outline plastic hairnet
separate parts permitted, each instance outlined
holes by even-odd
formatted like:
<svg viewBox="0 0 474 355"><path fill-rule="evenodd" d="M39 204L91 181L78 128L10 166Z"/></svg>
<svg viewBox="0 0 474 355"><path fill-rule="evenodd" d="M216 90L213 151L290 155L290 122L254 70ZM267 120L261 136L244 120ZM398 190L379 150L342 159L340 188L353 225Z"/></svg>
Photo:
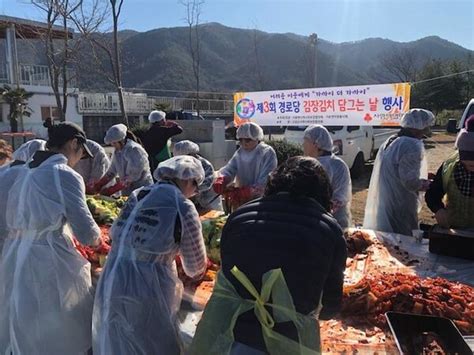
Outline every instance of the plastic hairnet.
<svg viewBox="0 0 474 355"><path fill-rule="evenodd" d="M36 151L41 150L45 150L46 148L46 141L44 140L39 139L35 139L27 142L21 145L13 154L13 158L14 160L27 161L33 156Z"/></svg>
<svg viewBox="0 0 474 355"><path fill-rule="evenodd" d="M127 132L127 128L128 127L123 124L117 124L112 126L107 130L106 135L104 139L105 144L110 144L114 142L118 142L124 140L126 137Z"/></svg>
<svg viewBox="0 0 474 355"><path fill-rule="evenodd" d="M159 121L165 120L166 116L166 113L162 111L158 110L154 110L156 111L153 111L149 114L148 119L150 123L161 122Z"/></svg>
<svg viewBox="0 0 474 355"><path fill-rule="evenodd" d="M416 108L409 111L402 117L401 122L401 126L405 128L411 128L415 129L422 130L429 127L434 125L435 121L435 117L432 112L424 109L416 109Z"/></svg>
<svg viewBox="0 0 474 355"><path fill-rule="evenodd" d="M194 154L198 154L200 150L199 146L195 143L189 140L184 140L174 144L173 150L173 154L174 156L187 155Z"/></svg>
<svg viewBox="0 0 474 355"><path fill-rule="evenodd" d="M264 134L262 128L258 125L252 122L251 122L241 125L237 130L237 134L236 132L237 139L245 138L249 138L253 140L259 141L263 140L264 136Z"/></svg>
<svg viewBox="0 0 474 355"><path fill-rule="evenodd" d="M191 180L195 180L199 185L204 181L205 173L201 163L199 160L191 156L184 155L182 156L177 156L160 163L153 174L156 180L171 179Z"/></svg>
<svg viewBox="0 0 474 355"><path fill-rule="evenodd" d="M331 135L328 130L324 127L320 125L309 125L304 132L304 138L308 138L308 139L319 147L319 149L331 152L333 147L333 141Z"/></svg>

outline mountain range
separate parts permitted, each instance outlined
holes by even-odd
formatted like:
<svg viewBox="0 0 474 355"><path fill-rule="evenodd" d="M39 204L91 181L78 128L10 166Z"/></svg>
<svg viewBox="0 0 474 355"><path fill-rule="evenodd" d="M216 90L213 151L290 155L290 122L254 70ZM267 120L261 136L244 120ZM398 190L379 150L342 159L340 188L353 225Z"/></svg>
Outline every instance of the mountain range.
<svg viewBox="0 0 474 355"><path fill-rule="evenodd" d="M289 33L268 33L256 30L232 28L216 23L207 23L199 26L201 51L201 90L223 92L300 88L311 86L311 55L308 37ZM398 52L409 51L416 66L421 68L425 63L433 59L468 61L474 52L436 36L432 36L409 42L396 42L388 39L371 38L355 42L335 43L319 38L317 42L317 86L353 85L401 81L388 71L384 65L384 58ZM127 30L120 33L122 47L123 69L123 86L127 88L179 90L195 90L195 83L189 46L189 29L186 27L159 28L145 32ZM112 89L106 80L102 80L88 65L77 69L80 90L99 90ZM81 52L79 63L90 63L90 52L86 50Z"/></svg>

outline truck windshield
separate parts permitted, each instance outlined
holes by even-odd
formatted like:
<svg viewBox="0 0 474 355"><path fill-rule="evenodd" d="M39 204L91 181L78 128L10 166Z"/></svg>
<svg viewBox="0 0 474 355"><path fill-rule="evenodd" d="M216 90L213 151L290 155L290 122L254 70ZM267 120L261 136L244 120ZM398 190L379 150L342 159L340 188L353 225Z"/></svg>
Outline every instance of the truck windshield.
<svg viewBox="0 0 474 355"><path fill-rule="evenodd" d="M471 105L466 116L466 120L472 115L474 114L474 105Z"/></svg>

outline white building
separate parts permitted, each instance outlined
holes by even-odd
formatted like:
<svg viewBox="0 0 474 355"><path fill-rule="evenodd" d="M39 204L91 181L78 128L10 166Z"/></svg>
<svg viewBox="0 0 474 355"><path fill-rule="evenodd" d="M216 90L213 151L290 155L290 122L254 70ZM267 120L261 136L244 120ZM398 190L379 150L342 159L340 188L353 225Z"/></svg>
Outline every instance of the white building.
<svg viewBox="0 0 474 355"><path fill-rule="evenodd" d="M44 54L41 50L21 56L24 43L37 44L36 48L40 48L44 45L42 41L48 26L44 23L6 16L0 16L0 87L6 84L13 88L20 87L34 94L28 101L28 106L32 112L31 117L23 117L18 126L20 132L25 132L18 140L24 140L36 137L47 138L47 131L43 124L46 119L50 117L55 121L59 120L59 114L54 93L50 83L49 69ZM76 123L84 129L88 137L102 143L105 131L112 125L123 121L117 92L99 93L80 92L73 81L69 81L68 86L69 95L67 105L66 120ZM196 111L194 98L176 97L151 97L144 93L124 92L124 104L130 128L146 122L149 112L153 110L156 104L167 104L172 111L183 110L192 112ZM232 116L233 100L207 99L200 99L200 112L209 117L221 117L225 115ZM12 137L1 133L10 132L10 123L8 118L10 109L8 104L2 101L0 96L0 138ZM73 30L69 29L66 33L60 26L53 26L52 33L53 38L58 39L64 38L66 34L72 38ZM12 145L17 145L12 139Z"/></svg>
<svg viewBox="0 0 474 355"><path fill-rule="evenodd" d="M31 117L23 117L23 122L19 122L19 131L31 132L38 137L46 138L46 130L43 126L44 120L49 117L58 120L59 116L55 97L50 84L49 71L48 66L30 62L36 58L21 58L18 54L18 42L23 40L36 41L41 41L40 37L46 28L46 24L28 20L6 16L0 16L0 40L2 44L0 52L0 87L6 84L12 87L21 87L34 94L28 101L28 106L32 112ZM82 115L78 112L77 95L78 89L72 87L67 90L72 94L68 97L66 120L74 122L82 126L83 122ZM0 132L10 132L9 111L9 105L0 100ZM63 28L54 26L52 35L57 37L64 36ZM69 34L72 38L72 30L69 30ZM73 81L68 86L74 86Z"/></svg>

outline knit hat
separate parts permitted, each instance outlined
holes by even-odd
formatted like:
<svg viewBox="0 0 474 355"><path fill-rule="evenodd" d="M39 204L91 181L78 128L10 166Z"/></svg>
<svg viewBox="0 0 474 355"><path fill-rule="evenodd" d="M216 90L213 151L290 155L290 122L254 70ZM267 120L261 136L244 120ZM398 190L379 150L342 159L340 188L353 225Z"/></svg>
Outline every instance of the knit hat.
<svg viewBox="0 0 474 355"><path fill-rule="evenodd" d="M458 135L455 145L459 152L460 160L465 160L474 161L474 115L472 115L465 121L465 128L462 129Z"/></svg>

